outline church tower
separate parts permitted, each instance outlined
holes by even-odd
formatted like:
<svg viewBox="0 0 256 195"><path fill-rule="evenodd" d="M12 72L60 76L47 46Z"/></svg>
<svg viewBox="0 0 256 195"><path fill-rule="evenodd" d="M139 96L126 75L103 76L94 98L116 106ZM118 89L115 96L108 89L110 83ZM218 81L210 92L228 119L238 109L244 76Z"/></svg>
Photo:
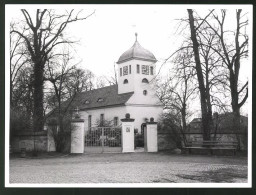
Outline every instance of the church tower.
<svg viewBox="0 0 256 195"><path fill-rule="evenodd" d="M143 48L139 43L137 39L137 33L135 33L135 42L132 47L122 54L117 62L118 66L118 94L121 94L131 92L142 97L150 94L152 90L152 79L155 78L156 71L155 68L155 64L157 61L154 55L149 51Z"/></svg>

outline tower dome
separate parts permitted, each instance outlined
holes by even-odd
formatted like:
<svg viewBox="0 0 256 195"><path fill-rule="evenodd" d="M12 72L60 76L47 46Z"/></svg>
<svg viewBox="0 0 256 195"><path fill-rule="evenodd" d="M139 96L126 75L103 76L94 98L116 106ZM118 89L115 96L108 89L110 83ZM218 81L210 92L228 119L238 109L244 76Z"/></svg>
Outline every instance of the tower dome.
<svg viewBox="0 0 256 195"><path fill-rule="evenodd" d="M136 59L148 61L155 62L157 61L155 57L152 53L141 46L137 40L137 33L135 34L136 38L135 42L132 47L121 55L117 63L117 64L134 59Z"/></svg>

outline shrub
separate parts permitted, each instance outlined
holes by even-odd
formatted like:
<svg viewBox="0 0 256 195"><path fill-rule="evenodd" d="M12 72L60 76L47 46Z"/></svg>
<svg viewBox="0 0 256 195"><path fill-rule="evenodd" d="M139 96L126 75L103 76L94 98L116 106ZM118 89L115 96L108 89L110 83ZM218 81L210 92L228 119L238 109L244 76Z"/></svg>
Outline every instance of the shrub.
<svg viewBox="0 0 256 195"><path fill-rule="evenodd" d="M72 126L71 125L71 121L69 117L67 117L63 119L63 128L64 128L61 132L59 129L59 123L57 119L53 118L48 120L47 124L49 133L52 137L54 141L56 150L58 152L66 152L70 151L70 143Z"/></svg>

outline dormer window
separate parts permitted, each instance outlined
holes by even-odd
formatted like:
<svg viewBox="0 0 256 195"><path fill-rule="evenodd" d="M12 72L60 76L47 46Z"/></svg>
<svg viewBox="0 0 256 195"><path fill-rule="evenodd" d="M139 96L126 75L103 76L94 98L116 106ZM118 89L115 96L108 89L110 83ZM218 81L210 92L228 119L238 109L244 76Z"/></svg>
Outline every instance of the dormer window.
<svg viewBox="0 0 256 195"><path fill-rule="evenodd" d="M103 98L98 98L97 102L103 102Z"/></svg>
<svg viewBox="0 0 256 195"><path fill-rule="evenodd" d="M128 80L126 78L123 82L123 84L128 84Z"/></svg>
<svg viewBox="0 0 256 195"><path fill-rule="evenodd" d="M147 79L145 78L143 78L142 81L142 83L149 83Z"/></svg>
<svg viewBox="0 0 256 195"><path fill-rule="evenodd" d="M85 100L84 103L85 104L89 104L90 103L89 100Z"/></svg>

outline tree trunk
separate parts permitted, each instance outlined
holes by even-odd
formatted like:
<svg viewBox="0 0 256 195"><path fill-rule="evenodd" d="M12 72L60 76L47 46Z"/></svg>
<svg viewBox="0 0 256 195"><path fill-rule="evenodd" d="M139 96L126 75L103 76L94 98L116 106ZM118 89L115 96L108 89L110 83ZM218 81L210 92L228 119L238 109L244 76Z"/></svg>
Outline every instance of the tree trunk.
<svg viewBox="0 0 256 195"><path fill-rule="evenodd" d="M188 9L189 20L191 35L191 39L193 43L193 49L196 66L196 70L199 86L200 95L201 107L202 119L202 123L203 139L206 140L210 140L210 136L211 124L212 117L210 112L208 112L207 103L207 97L203 74L200 60L199 51L199 46L196 35L196 30L194 24L194 20L193 13L192 9Z"/></svg>
<svg viewBox="0 0 256 195"><path fill-rule="evenodd" d="M184 143L185 145L187 142L186 137L184 131L185 133L187 129L186 118L186 105L183 105L183 108L181 112L182 118L182 125L181 132Z"/></svg>
<svg viewBox="0 0 256 195"><path fill-rule="evenodd" d="M42 131L43 129L44 122L43 109L43 95L44 97L43 90L43 81L44 65L43 65L39 62L38 62L34 64L34 76L33 83L34 91L33 95L34 105L33 111L34 109L33 116L33 127L34 131Z"/></svg>

